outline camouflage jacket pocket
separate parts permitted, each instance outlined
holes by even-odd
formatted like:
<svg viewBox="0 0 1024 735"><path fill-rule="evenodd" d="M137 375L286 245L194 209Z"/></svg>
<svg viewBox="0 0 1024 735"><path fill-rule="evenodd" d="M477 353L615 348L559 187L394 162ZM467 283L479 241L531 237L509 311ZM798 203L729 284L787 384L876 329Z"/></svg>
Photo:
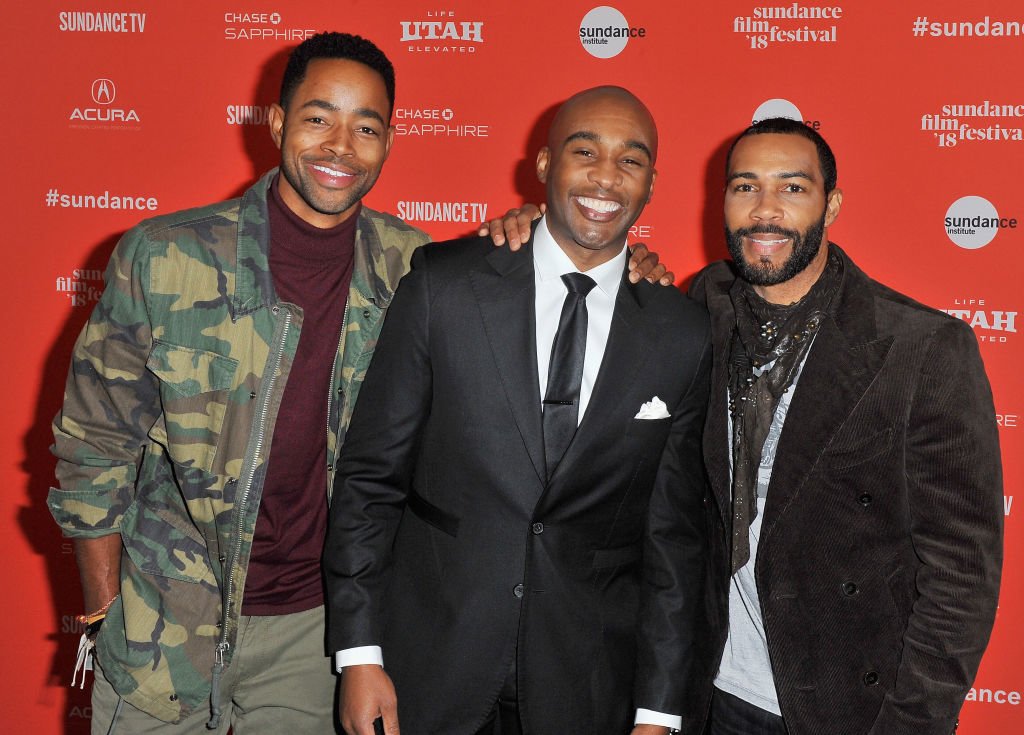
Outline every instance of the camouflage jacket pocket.
<svg viewBox="0 0 1024 735"><path fill-rule="evenodd" d="M217 595L217 582L210 563L208 549L202 536L189 519L185 509L161 503L149 505L137 500L124 515L121 530L125 550L135 567L143 573L176 579L185 582L200 583L207 587L211 594Z"/></svg>
<svg viewBox="0 0 1024 735"><path fill-rule="evenodd" d="M153 439L165 445L172 460L182 466L210 471L215 458L237 366L236 360L212 352L155 341L146 366L160 380L160 393L163 415L153 432Z"/></svg>

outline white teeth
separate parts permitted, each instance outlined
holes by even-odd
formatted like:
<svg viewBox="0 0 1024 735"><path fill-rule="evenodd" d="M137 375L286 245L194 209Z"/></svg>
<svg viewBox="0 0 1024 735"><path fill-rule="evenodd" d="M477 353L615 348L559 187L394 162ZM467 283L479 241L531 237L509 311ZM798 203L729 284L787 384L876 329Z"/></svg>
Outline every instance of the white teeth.
<svg viewBox="0 0 1024 735"><path fill-rule="evenodd" d="M787 242L790 238L762 240L764 239L751 238L753 242L763 245L774 245L783 243Z"/></svg>
<svg viewBox="0 0 1024 735"><path fill-rule="evenodd" d="M353 176L345 172L339 171L320 165L314 165L313 168L320 171L324 172L329 175L333 177L340 177Z"/></svg>
<svg viewBox="0 0 1024 735"><path fill-rule="evenodd" d="M616 211L622 208L622 205L614 201L604 200L580 196L575 198L581 205L589 209L600 212L605 213Z"/></svg>

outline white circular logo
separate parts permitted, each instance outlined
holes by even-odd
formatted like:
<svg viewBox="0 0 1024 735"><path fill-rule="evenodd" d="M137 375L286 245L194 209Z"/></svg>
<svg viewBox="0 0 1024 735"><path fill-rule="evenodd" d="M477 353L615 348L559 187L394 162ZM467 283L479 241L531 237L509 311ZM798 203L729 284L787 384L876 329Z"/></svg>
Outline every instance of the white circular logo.
<svg viewBox="0 0 1024 735"><path fill-rule="evenodd" d="M600 6L592 9L586 14L581 22L579 30L580 40L585 50L593 56L604 59L611 58L622 52L626 46L629 39L629 26L623 14L615 8L608 6Z"/></svg>
<svg viewBox="0 0 1024 735"><path fill-rule="evenodd" d="M947 235L953 243L962 248L972 250L984 247L994 239L999 229L999 215L993 204L981 196L966 196L954 201L947 211L944 222Z"/></svg>
<svg viewBox="0 0 1024 735"><path fill-rule="evenodd" d="M452 120L454 116L454 111L450 108L446 108L441 111L441 116L443 120L448 121Z"/></svg>
<svg viewBox="0 0 1024 735"><path fill-rule="evenodd" d="M279 12L275 12L270 15L269 19L272 24L276 25L280 23L282 18Z"/></svg>
<svg viewBox="0 0 1024 735"><path fill-rule="evenodd" d="M752 119L752 123L756 123L763 120L771 118L786 118L802 122L804 118L800 110L791 102L785 99L779 98L774 98L763 102L755 111Z"/></svg>

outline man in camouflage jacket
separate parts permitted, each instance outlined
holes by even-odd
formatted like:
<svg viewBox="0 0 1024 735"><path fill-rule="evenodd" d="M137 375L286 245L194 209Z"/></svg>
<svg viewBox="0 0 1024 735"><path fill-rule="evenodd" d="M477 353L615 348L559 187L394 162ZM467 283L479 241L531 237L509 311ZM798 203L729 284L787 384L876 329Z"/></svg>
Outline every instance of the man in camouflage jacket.
<svg viewBox="0 0 1024 735"><path fill-rule="evenodd" d="M152 726L209 715L210 690L215 721L222 705L217 681L236 655L242 595L275 422L303 326L303 311L278 299L269 265L268 190L278 172L274 169L236 200L150 219L126 233L114 252L106 276L106 290L75 345L63 408L54 421L59 489L51 490L48 505L65 534L74 537L88 604L102 605L110 591L90 602L89 573L103 575L112 566L114 600L97 637L96 655L104 677L125 703L155 718ZM357 219L351 281L324 414L309 419L326 428L328 472L325 494L333 484L333 466L389 302L413 252L428 237L394 217L356 206ZM107 541L117 552L97 560L96 548ZM327 657L316 662L330 678ZM224 732L229 724L226 719L212 725Z"/></svg>

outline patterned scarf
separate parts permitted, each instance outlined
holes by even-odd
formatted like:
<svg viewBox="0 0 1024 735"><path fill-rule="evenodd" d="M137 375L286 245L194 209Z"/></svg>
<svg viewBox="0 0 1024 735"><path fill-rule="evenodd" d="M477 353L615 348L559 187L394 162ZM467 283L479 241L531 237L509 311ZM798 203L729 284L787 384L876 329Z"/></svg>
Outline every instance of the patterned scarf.
<svg viewBox="0 0 1024 735"><path fill-rule="evenodd" d="M791 385L826 314L829 305L841 282L842 262L835 253L831 253L824 272L808 293L798 302L783 306L769 303L758 295L750 284L738 278L729 292L736 316L736 323L729 354L729 406L733 430L733 516L731 567L733 574L744 566L750 559L749 527L757 515L757 477L764 445L781 397Z"/></svg>

